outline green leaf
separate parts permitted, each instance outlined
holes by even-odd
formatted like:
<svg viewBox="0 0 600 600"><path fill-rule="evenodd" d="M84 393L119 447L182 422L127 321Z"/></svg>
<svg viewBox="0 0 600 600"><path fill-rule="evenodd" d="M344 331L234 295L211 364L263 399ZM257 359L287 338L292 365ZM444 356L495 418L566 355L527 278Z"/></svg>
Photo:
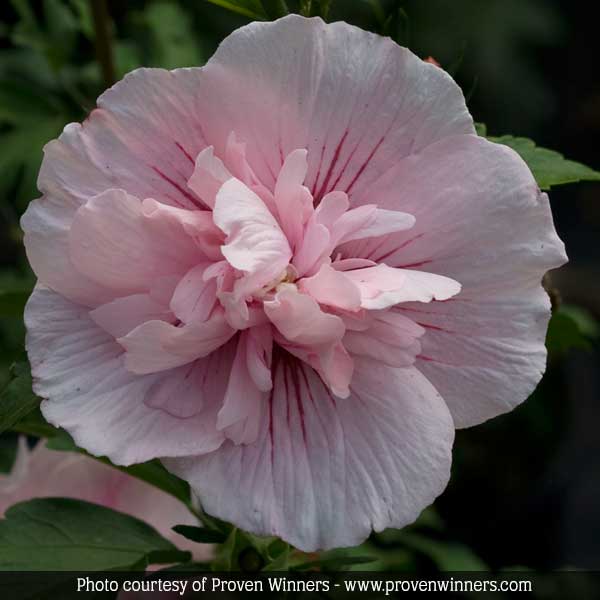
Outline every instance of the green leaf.
<svg viewBox="0 0 600 600"><path fill-rule="evenodd" d="M403 546L416 551L430 558L441 571L489 571L488 566L472 551L466 546L458 543L441 541L422 535L404 530L399 537Z"/></svg>
<svg viewBox="0 0 600 600"><path fill-rule="evenodd" d="M62 433L63 431L49 424L44 418L39 407L37 407L23 418L19 422L12 426L12 430L21 433L42 438L51 438Z"/></svg>
<svg viewBox="0 0 600 600"><path fill-rule="evenodd" d="M185 563L177 564L167 567L153 571L153 573L148 575L148 578L152 578L155 576L160 579L160 573L177 572L206 572L210 571L211 564L207 562L187 562Z"/></svg>
<svg viewBox="0 0 600 600"><path fill-rule="evenodd" d="M329 14L333 0L301 0L298 11L302 16L309 17L319 16L326 20L328 19Z"/></svg>
<svg viewBox="0 0 600 600"><path fill-rule="evenodd" d="M263 567L262 571L275 571L280 572L289 570L290 562L290 555L291 551L289 545L285 545L287 546L275 559L268 563Z"/></svg>
<svg viewBox="0 0 600 600"><path fill-rule="evenodd" d="M260 570L264 564L264 560L261 555L252 542L252 536L237 528L233 528L224 543L217 547L217 551L215 559L212 564L213 571L249 571L256 572Z"/></svg>
<svg viewBox="0 0 600 600"><path fill-rule="evenodd" d="M259 0L205 0L211 3L254 20L268 20L268 16Z"/></svg>
<svg viewBox="0 0 600 600"><path fill-rule="evenodd" d="M237 570L237 557L240 551L249 544L244 538L240 539L240 529L234 528L226 540L217 550L215 558L212 565L213 571L228 571Z"/></svg>
<svg viewBox="0 0 600 600"><path fill-rule="evenodd" d="M34 120L42 115L45 119L58 112L62 109L60 101L51 95L41 94L31 84L9 78L1 78L0 83L0 121L12 124L30 124Z"/></svg>
<svg viewBox="0 0 600 600"><path fill-rule="evenodd" d="M541 189L548 190L553 186L581 181L600 181L600 173L580 163L565 159L563 155L555 151L539 147L531 140L527 138L505 135L499 137L487 136L490 141L508 146L517 152L528 165Z"/></svg>
<svg viewBox="0 0 600 600"><path fill-rule="evenodd" d="M348 555L345 550L333 550L321 554L317 560L310 561L292 565L289 570L300 571L318 568L322 571L341 571L353 565L365 564L373 562L376 558L369 556Z"/></svg>
<svg viewBox="0 0 600 600"><path fill-rule="evenodd" d="M36 180L42 157L42 147L50 140L58 136L68 119L66 116L51 117L45 114L38 114L37 118L32 117L27 121L21 121L9 130L0 134L0 143L3 148L11 148L10 152L0 153L0 194L7 195L17 184L16 201L22 208L31 200L39 195L36 188Z"/></svg>
<svg viewBox="0 0 600 600"><path fill-rule="evenodd" d="M46 0L42 2L41 21L38 21L37 17L31 7L29 0L12 0L13 5L19 16L19 20L12 31L11 39L15 45L30 49L43 55L52 69L56 72L68 62L76 46L79 23L70 7L62 0Z"/></svg>
<svg viewBox="0 0 600 600"><path fill-rule="evenodd" d="M380 0L362 0L370 6L380 27L385 27L386 23L389 19L386 15L381 5Z"/></svg>
<svg viewBox="0 0 600 600"><path fill-rule="evenodd" d="M30 290L0 290L0 317L9 317L22 316L25 304L31 292Z"/></svg>
<svg viewBox="0 0 600 600"><path fill-rule="evenodd" d="M78 21L70 7L62 0L44 0L43 4L47 39L46 55L50 64L57 70L70 61L75 49L79 27Z"/></svg>
<svg viewBox="0 0 600 600"><path fill-rule="evenodd" d="M569 316L575 322L581 333L581 334L590 339L597 339L600 335L600 324L593 314L589 311L582 307L568 304L563 304L560 308L560 312Z"/></svg>
<svg viewBox="0 0 600 600"><path fill-rule="evenodd" d="M152 54L156 56L154 63L158 66L169 69L191 66L198 66L205 62L202 57L191 26L190 17L179 4L172 2L157 2L149 5L143 12L144 18L153 38L153 43L151 47Z"/></svg>
<svg viewBox="0 0 600 600"><path fill-rule="evenodd" d="M285 1L286 0L261 0L264 11L270 19L276 19L285 16L289 14L289 10Z"/></svg>
<svg viewBox="0 0 600 600"><path fill-rule="evenodd" d="M439 532L442 532L445 528L444 522L433 505L423 510L416 521L410 526L411 529L420 531L427 530ZM384 536L388 532L397 532L400 530L388 529L377 535Z"/></svg>
<svg viewBox="0 0 600 600"><path fill-rule="evenodd" d="M64 429L57 429L56 433L46 443L47 448L55 451L76 452L86 454L86 451L77 446L70 435Z"/></svg>
<svg viewBox="0 0 600 600"><path fill-rule="evenodd" d="M32 382L31 375L28 363L16 363L11 368L11 378L0 394L0 433L12 427L20 421L20 420L39 406L40 400L32 391Z"/></svg>
<svg viewBox="0 0 600 600"><path fill-rule="evenodd" d="M546 345L549 352L556 355L560 355L565 353L572 349L578 348L589 350L591 347L590 339L598 336L598 325L591 315L576 307L562 306L558 310L554 312L550 321L546 338Z"/></svg>
<svg viewBox="0 0 600 600"><path fill-rule="evenodd" d="M149 525L131 516L95 504L67 498L43 498L20 503L9 508L0 524L0 571L23 571L32 570L55 571L86 571L128 569L144 569L148 564L157 563L184 562L190 558L190 554L179 550Z"/></svg>
<svg viewBox="0 0 600 600"><path fill-rule="evenodd" d="M175 525L172 529L177 533L192 541L199 543L223 543L227 538L227 536L221 532L202 527L183 525Z"/></svg>
<svg viewBox="0 0 600 600"><path fill-rule="evenodd" d="M7 474L11 472L17 454L18 442L18 436L0 436L0 474Z"/></svg>
<svg viewBox="0 0 600 600"><path fill-rule="evenodd" d="M487 133L487 127L484 123L480 123L476 122L474 124L477 135L481 136L482 137L486 137Z"/></svg>
<svg viewBox="0 0 600 600"><path fill-rule="evenodd" d="M189 507L191 506L189 485L184 481L167 471L161 463L157 460L152 460L147 462L127 467L116 467L121 470L158 488L178 499ZM107 459L103 459L114 467Z"/></svg>
<svg viewBox="0 0 600 600"><path fill-rule="evenodd" d="M77 17L80 31L91 41L94 41L95 33L92 13L91 8L91 3L87 0L70 0L70 4L71 4Z"/></svg>

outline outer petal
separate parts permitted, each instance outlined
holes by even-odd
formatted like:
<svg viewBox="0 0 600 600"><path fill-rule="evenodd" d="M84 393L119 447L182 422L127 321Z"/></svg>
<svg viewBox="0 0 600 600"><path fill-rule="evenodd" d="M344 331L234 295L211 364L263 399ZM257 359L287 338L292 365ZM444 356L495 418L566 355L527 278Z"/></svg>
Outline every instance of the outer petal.
<svg viewBox="0 0 600 600"><path fill-rule="evenodd" d="M26 344L32 368L35 392L44 399L41 410L50 422L69 431L79 445L95 455L105 455L118 464L130 464L164 456L175 456L212 451L221 444L223 437L216 429L216 413L223 396L233 357L233 348L228 346L195 363L197 369L191 378L188 366L165 373L142 376L130 374L123 366L123 352L121 347L88 317L87 310L64 299L54 292L37 287L26 307L25 320L28 331ZM182 418L166 410L155 408L159 397L173 409L173 397L182 378L189 393L195 388L198 402L204 402L203 409L191 418Z"/></svg>
<svg viewBox="0 0 600 600"><path fill-rule="evenodd" d="M111 301L115 296L114 291L106 288L79 271L73 266L69 249L69 233L74 214L79 206L77 202L51 197L45 197L30 203L20 222L24 235L24 242L28 260L39 282L57 291L76 302L90 306L95 306Z"/></svg>
<svg viewBox="0 0 600 600"><path fill-rule="evenodd" d="M196 209L203 204L187 187L187 182L193 171L195 158L206 145L202 129L204 117L198 110L197 94L202 82L202 68L168 71L161 69L137 69L102 94L97 101L98 108L92 112L83 124L74 123L67 125L59 139L47 145L39 180L41 191L52 195L83 201L109 188L121 188L140 198L152 197L169 205Z"/></svg>
<svg viewBox="0 0 600 600"><path fill-rule="evenodd" d="M545 369L546 353L544 343L550 311L550 302L540 283L545 272L564 263L566 259L563 244L556 235L547 196L540 192L528 168L512 150L474 136L461 136L443 140L427 148L417 156L406 159L371 188L370 201L386 208L408 212L416 216L416 225L411 231L392 235L372 244L351 243L343 250L350 256L362 256L397 267L413 267L454 278L462 284L461 295L444 303L407 306L407 315L429 329L422 339L422 355L417 365L436 387L449 406L458 427L470 426L512 409L533 391Z"/></svg>
<svg viewBox="0 0 600 600"><path fill-rule="evenodd" d="M167 204L194 208L202 203L185 185L194 167L194 157L206 146L200 122L202 117L196 106L196 95L201 76L201 69L182 69L170 72L160 69L137 69L98 98L97 107L83 124L73 123L66 126L62 135L44 147L44 158L38 180L38 187L45 197L30 204L21 222L25 235L25 244L30 264L41 282L74 301L94 307L115 297L76 271L71 264L68 252L68 231L75 212L87 200L111 188L120 188L140 198L152 197Z"/></svg>
<svg viewBox="0 0 600 600"><path fill-rule="evenodd" d="M442 399L422 375L413 369L394 369L372 365L359 369L353 381L351 397L336 401L313 370L284 354L274 365L274 388L256 443L238 447L227 441L218 451L204 456L165 461L167 467L190 482L208 512L257 534L279 536L305 551L355 545L363 541L371 531L408 525L443 490L448 480L453 432L452 419Z"/></svg>
<svg viewBox="0 0 600 600"><path fill-rule="evenodd" d="M220 156L230 130L247 143L247 157L253 169L263 182L271 187L286 156L296 148L308 149L309 170L305 184L318 200L331 189L347 190L352 197L404 156L419 151L434 141L449 135L474 132L461 90L443 70L426 63L392 41L341 22L328 24L319 19L308 19L292 15L271 23L253 23L237 30L225 40L202 71L208 84L199 93L206 121L205 134Z"/></svg>

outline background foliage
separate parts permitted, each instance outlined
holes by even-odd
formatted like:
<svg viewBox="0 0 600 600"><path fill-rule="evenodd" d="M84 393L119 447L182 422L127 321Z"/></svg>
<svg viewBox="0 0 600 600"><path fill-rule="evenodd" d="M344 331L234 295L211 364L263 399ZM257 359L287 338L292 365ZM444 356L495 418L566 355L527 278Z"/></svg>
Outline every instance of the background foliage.
<svg viewBox="0 0 600 600"><path fill-rule="evenodd" d="M433 56L460 82L476 120L484 124L479 133L512 146L526 159L543 189L553 188L551 196L559 233L566 243L572 262L552 277L551 290L558 303L548 336L549 371L534 395L517 410L474 429L459 432L455 447L453 478L447 491L413 528L375 535L360 549L302 557L277 540L259 540L201 515L204 527L180 530L192 540L222 543L215 562L220 568L327 568L461 570L522 568L600 567L600 441L598 430L598 316L600 309L597 236L600 223L598 173L583 164L600 167L600 75L594 60L600 44L589 16L577 3L546 0L462 0L450 3L443 0L306 0L286 2L290 10L344 20L393 38L422 56ZM10 471L18 432L27 433L32 444L38 436L48 437L56 450L77 451L69 437L42 421L23 354L22 309L34 280L24 257L18 220L29 201L37 195L35 182L44 143L57 136L68 121L82 120L110 81L139 66L177 67L203 64L224 36L249 20L275 18L286 10L282 0L139 0L108 3L107 31L114 61L97 57L95 45L97 26L89 0L13 0L0 4L0 432L0 471ZM72 513L91 528L102 527L106 514L89 515L86 504L37 501L11 510L0 524L0 568L38 568L65 557L15 547L15 533L26 527L32 539L52 544L50 535L36 519L36 514L52 514L55 522L68 528ZM123 539L132 539L126 564L114 565L110 556L85 555L97 568L187 560L164 540L153 539L140 522L122 522ZM167 474L157 462L130 468L133 475L151 482L189 504L187 485ZM587 179L579 186L554 186ZM41 561L32 565L32 553Z"/></svg>

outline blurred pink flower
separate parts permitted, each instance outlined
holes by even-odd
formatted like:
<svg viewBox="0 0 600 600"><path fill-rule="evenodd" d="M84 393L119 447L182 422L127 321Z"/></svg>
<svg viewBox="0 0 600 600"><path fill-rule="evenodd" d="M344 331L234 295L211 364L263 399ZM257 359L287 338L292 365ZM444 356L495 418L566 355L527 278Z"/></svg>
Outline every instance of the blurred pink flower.
<svg viewBox="0 0 600 600"><path fill-rule="evenodd" d="M38 183L44 197L32 203L22 220L28 257L40 282L26 307L27 347L45 418L67 429L81 447L124 465L160 456L169 469L191 482L206 511L255 533L279 535L302 550L357 544L373 530L407 525L444 489L449 476L454 428L472 425L511 409L531 393L545 369L544 339L551 305L540 283L543 273L565 262L564 249L554 230L547 196L541 193L526 165L512 150L477 137L461 91L446 73L390 41L345 24L291 16L272 23L253 23L229 35L205 67L175 70L139 69L103 94L86 123L68 125L59 139L47 144Z"/></svg>
<svg viewBox="0 0 600 600"><path fill-rule="evenodd" d="M96 503L133 516L148 523L180 549L192 552L195 560L202 561L212 558L212 546L195 543L174 532L171 527L179 524L198 525L197 521L183 503L159 489L136 478L87 456L70 452L54 451L47 448L43 439L31 451L28 447L25 438L21 436L15 462L9 475L0 474L0 517L13 504L35 498L48 497L69 497Z"/></svg>

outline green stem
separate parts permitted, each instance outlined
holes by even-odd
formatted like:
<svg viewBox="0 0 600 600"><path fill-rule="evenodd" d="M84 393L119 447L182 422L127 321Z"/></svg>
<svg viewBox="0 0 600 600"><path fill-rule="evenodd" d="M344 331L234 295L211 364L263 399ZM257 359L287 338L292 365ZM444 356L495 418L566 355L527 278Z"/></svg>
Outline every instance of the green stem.
<svg viewBox="0 0 600 600"><path fill-rule="evenodd" d="M115 69L112 48L112 42L110 32L110 20L107 7L106 0L91 0L92 12L94 25L95 37L96 54L105 86L108 88L114 84L116 80Z"/></svg>

